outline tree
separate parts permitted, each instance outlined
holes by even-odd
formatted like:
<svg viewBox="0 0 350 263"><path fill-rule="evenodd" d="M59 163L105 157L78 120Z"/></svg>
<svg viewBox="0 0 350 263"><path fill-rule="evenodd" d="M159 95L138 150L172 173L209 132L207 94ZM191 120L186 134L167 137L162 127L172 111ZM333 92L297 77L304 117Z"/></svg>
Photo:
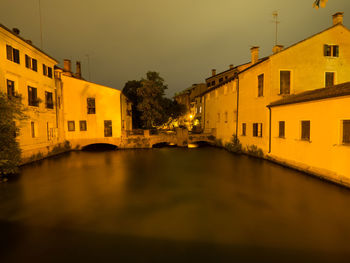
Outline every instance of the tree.
<svg viewBox="0 0 350 263"><path fill-rule="evenodd" d="M16 140L16 136L18 129L16 126L16 122L25 119L24 110L20 96L7 96L7 94L0 92L0 154L0 176L16 173L19 165L21 161L21 151L18 143Z"/></svg>
<svg viewBox="0 0 350 263"><path fill-rule="evenodd" d="M141 114L141 119L143 122L143 127L148 129L158 125L162 124L162 120L163 112L162 102L165 90L167 87L164 83L164 79L159 76L159 73L150 71L146 73L147 78L141 80L141 87L137 90L137 94L141 99L141 100L137 107Z"/></svg>
<svg viewBox="0 0 350 263"><path fill-rule="evenodd" d="M132 117L133 127L136 128L142 128L143 124L141 118L141 113L136 106L140 103L141 99L137 94L137 90L142 86L141 81L133 80L132 81L128 81L125 85L122 91L123 94L131 101L132 105Z"/></svg>

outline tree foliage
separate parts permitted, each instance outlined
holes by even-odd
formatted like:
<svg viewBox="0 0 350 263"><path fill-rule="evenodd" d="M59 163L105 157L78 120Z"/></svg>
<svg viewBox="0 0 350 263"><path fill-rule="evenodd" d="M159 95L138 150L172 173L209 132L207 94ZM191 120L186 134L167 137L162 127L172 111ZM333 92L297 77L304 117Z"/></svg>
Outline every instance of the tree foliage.
<svg viewBox="0 0 350 263"><path fill-rule="evenodd" d="M0 154L0 176L8 174L16 173L21 160L21 153L19 145L16 139L16 135L18 132L18 127L16 127L16 121L22 120L26 117L24 114L24 109L19 96L14 96L8 97L6 93L0 92Z"/></svg>
<svg viewBox="0 0 350 263"><path fill-rule="evenodd" d="M150 128L161 125L169 120L169 118L176 118L184 112L183 106L172 100L164 97L167 87L164 83L164 79L157 72L149 71L144 78L139 81L135 80L127 82L123 89L123 93L133 104L133 127L138 128Z"/></svg>

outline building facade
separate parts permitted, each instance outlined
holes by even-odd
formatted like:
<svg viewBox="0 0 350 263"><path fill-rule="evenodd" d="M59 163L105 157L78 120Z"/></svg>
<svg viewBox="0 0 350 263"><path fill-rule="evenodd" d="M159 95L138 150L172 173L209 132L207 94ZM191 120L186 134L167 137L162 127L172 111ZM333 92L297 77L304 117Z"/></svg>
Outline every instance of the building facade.
<svg viewBox="0 0 350 263"><path fill-rule="evenodd" d="M267 107L270 109L271 133L269 145L269 156L275 160L317 175L321 175L330 180L350 186L350 166L348 160L350 160L350 82L334 86L301 93L278 101L273 102Z"/></svg>
<svg viewBox="0 0 350 263"><path fill-rule="evenodd" d="M46 152L53 148L60 140L58 131L59 129L59 122L56 112L56 99L57 95L54 77L54 67L58 62L30 43L32 42L20 37L18 28L11 30L0 24L0 90L10 96L21 96L27 118L19 123L16 124L20 130L17 138L22 150L22 157L27 158L39 151Z"/></svg>
<svg viewBox="0 0 350 263"><path fill-rule="evenodd" d="M17 137L24 161L37 159L50 153L66 141L70 141L73 147L78 145L82 141L89 139L90 143L99 142L106 138L113 138L113 144L120 143L121 137L126 134L126 131L132 129L131 110L131 103L122 95L120 90L85 81L81 75L81 66L78 61L76 74L71 72L69 59L64 61L64 69L57 68L58 61L51 57L35 46L28 40L23 39L19 34L18 28L11 30L0 24L0 91L7 94L9 98L16 96L22 98L22 104L24 105L26 118L15 124L20 129Z"/></svg>
<svg viewBox="0 0 350 263"><path fill-rule="evenodd" d="M254 46L251 50L251 62L236 70L237 74L218 85L207 90L203 95L205 103L204 109L205 113L205 130L217 129L217 138L224 142L229 141L233 134L237 134L244 148L254 145L263 150L264 153L268 153L269 139L269 112L266 106L272 102L304 91L330 86L350 80L350 31L342 24L343 14L339 12L333 16L333 26L286 49L279 45L274 47L272 56L259 59L259 48ZM225 100L225 90L229 90L235 87L237 92L229 99ZM237 111L236 118L229 118L230 112ZM226 111L228 121L233 124L226 123Z"/></svg>

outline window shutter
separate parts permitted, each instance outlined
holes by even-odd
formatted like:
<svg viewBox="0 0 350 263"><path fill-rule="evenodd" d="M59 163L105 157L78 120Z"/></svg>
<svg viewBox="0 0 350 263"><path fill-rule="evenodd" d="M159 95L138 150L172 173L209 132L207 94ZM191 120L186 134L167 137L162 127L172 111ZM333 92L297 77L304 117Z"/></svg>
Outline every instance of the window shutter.
<svg viewBox="0 0 350 263"><path fill-rule="evenodd" d="M13 52L12 47L8 45L6 45L7 55L7 59L11 61L13 60L13 55L12 57Z"/></svg>
<svg viewBox="0 0 350 263"><path fill-rule="evenodd" d="M328 45L325 44L324 47L324 56L327 56Z"/></svg>
<svg viewBox="0 0 350 263"><path fill-rule="evenodd" d="M334 46L333 47L333 56L335 57L339 57L339 47L340 46L336 45Z"/></svg>

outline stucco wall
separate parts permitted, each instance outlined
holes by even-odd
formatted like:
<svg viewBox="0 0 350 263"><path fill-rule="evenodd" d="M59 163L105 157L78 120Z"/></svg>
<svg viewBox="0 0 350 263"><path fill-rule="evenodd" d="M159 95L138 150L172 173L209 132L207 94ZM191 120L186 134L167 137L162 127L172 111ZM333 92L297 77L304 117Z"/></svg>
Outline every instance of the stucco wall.
<svg viewBox="0 0 350 263"><path fill-rule="evenodd" d="M271 108L272 113L271 132L271 155L279 159L287 161L289 163L305 168L305 170L316 171L320 174L329 175L336 175L346 177L350 180L350 167L349 163L350 157L350 146L342 144L342 120L350 120L350 96L347 96L310 102L300 103L281 106ZM301 140L301 120L310 120L311 124L310 133L310 141L305 141ZM278 138L279 126L278 121L285 121L285 138Z"/></svg>
<svg viewBox="0 0 350 263"><path fill-rule="evenodd" d="M45 149L56 144L60 141L58 137L58 129L56 117L55 100L55 85L54 76L51 78L43 75L43 64L53 69L57 62L24 41L4 29L0 27L0 90L7 94L7 79L14 81L15 91L22 96L22 102L26 109L25 113L28 117L26 120L16 123L20 130L17 140L19 141L22 152L22 157L27 157L38 152L38 149ZM28 85L37 89L37 96L41 101L38 107L28 105ZM18 64L7 59L6 45L10 45L14 48L19 50L20 58L20 63ZM25 62L25 54L37 60L37 71L27 68ZM53 93L54 109L49 109L45 107L45 91ZM32 137L31 126L31 122L35 122L35 137Z"/></svg>

